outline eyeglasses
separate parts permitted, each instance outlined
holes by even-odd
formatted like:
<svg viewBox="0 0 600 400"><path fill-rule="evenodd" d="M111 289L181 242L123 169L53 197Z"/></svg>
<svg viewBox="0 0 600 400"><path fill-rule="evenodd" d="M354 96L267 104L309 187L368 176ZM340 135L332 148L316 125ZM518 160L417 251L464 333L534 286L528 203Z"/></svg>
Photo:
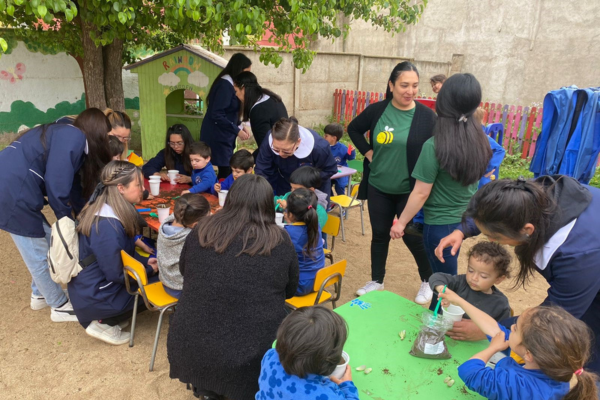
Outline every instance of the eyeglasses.
<svg viewBox="0 0 600 400"><path fill-rule="evenodd" d="M298 149L299 145L299 144L294 145L291 150L280 150L273 147L271 143L271 148L276 154L290 156L294 155L295 151Z"/></svg>
<svg viewBox="0 0 600 400"><path fill-rule="evenodd" d="M172 147L182 147L186 144L183 142L168 142L168 144Z"/></svg>
<svg viewBox="0 0 600 400"><path fill-rule="evenodd" d="M126 137L121 136L117 135L113 135L116 137L121 141L124 142L128 142L132 139L131 138L130 136Z"/></svg>

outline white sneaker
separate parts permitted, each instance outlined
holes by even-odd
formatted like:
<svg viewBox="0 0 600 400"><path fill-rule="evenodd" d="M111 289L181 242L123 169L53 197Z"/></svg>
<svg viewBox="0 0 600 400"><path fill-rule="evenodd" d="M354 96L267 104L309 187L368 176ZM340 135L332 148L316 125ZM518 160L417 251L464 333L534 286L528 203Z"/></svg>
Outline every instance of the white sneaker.
<svg viewBox="0 0 600 400"><path fill-rule="evenodd" d="M377 281L369 281L361 288L357 290L356 294L357 296L361 296L367 293L375 290L380 291L384 290L384 285L382 282L381 284L376 282Z"/></svg>
<svg viewBox="0 0 600 400"><path fill-rule="evenodd" d="M130 332L122 332L119 325L111 326L106 324L102 324L97 321L92 321L86 329L86 333L91 336L112 345L122 345L128 343L130 339Z"/></svg>
<svg viewBox="0 0 600 400"><path fill-rule="evenodd" d="M36 311L41 310L49 306L43 296L37 296L32 293L31 296L30 307L31 309ZM63 289L63 290L68 299L68 293L66 289Z"/></svg>
<svg viewBox="0 0 600 400"><path fill-rule="evenodd" d="M416 297L415 296L415 301L416 303L421 305L425 305L430 303L433 295L433 293L428 282L424 281L421 284L420 288Z"/></svg>
<svg viewBox="0 0 600 400"><path fill-rule="evenodd" d="M69 300L63 306L56 308L52 308L51 313L51 320L54 322L78 322L77 317Z"/></svg>
<svg viewBox="0 0 600 400"><path fill-rule="evenodd" d="M117 325L122 329L126 328L129 324L129 320L126 320L121 322Z"/></svg>

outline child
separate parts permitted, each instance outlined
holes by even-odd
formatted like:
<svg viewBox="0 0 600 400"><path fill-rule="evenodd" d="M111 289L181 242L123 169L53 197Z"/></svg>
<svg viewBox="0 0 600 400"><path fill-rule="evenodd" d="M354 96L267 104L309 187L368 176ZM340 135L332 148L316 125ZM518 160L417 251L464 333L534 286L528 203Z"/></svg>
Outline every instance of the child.
<svg viewBox="0 0 600 400"><path fill-rule="evenodd" d="M183 277L180 272L179 267L179 261L182 249L187 236L200 220L209 215L211 211L210 205L205 197L192 194L185 194L176 200L173 214L168 217L160 227L158 234L157 249L157 256L160 280L163 284L165 291L170 295L178 299L180 298L183 285Z"/></svg>
<svg viewBox="0 0 600 400"><path fill-rule="evenodd" d="M490 346L459 366L458 373L468 388L487 398L500 400L511 399L565 399L570 400L597 399L595 375L583 369L590 356L592 333L585 323L577 319L562 308L538 306L525 311L508 330L484 312L475 307L448 288L440 297L463 308L470 316L472 320L490 339ZM495 370L485 365L495 353L509 349L525 360L525 365L521 366L511 357L506 357L497 362ZM570 391L570 381L575 384Z"/></svg>
<svg viewBox="0 0 600 400"><path fill-rule="evenodd" d="M471 304L492 317L495 321L499 321L510 317L510 308L508 300L504 294L494 286L510 277L510 271L511 257L507 250L498 243L488 242L480 242L472 247L468 255L468 263L467 274L454 276L443 273L435 273L430 277L429 282L431 289L441 293L445 285ZM447 301L441 304L447 306ZM464 318L469 318L466 314Z"/></svg>
<svg viewBox="0 0 600 400"><path fill-rule="evenodd" d="M352 146L348 147L338 141L342 138L344 131L343 125L336 123L328 124L324 129L324 138L330 145L332 153L338 165L348 167L347 161L356 159L356 153ZM331 180L332 184L335 188L335 191L337 195L345 194L345 190L348 186L349 176Z"/></svg>
<svg viewBox="0 0 600 400"><path fill-rule="evenodd" d="M290 177L290 183L292 191L282 196L275 196L275 204L276 212L282 212L286 209L288 196L294 191L300 188L305 188L315 193L318 200L318 204L316 208L320 230L325 226L328 218L327 211L328 202L327 201L327 195L316 188L321 186L321 178L319 170L317 168L309 166L303 166L293 172Z"/></svg>
<svg viewBox="0 0 600 400"><path fill-rule="evenodd" d="M317 271L321 269L325 266L325 261L323 249L323 243L321 239L316 209L317 207L317 199L315 194L309 190L304 188L299 188L291 193L288 198L284 217L289 224L284 227L288 233L293 243L298 256L300 273L298 287L295 295L303 295L313 291L314 281Z"/></svg>
<svg viewBox="0 0 600 400"><path fill-rule="evenodd" d="M191 193L209 193L216 182L217 178L210 160L211 160L211 148L203 142L195 142L191 144L189 157L193 169L191 181L192 189L182 191L182 194Z"/></svg>
<svg viewBox="0 0 600 400"><path fill-rule="evenodd" d="M358 391L352 380L350 365L347 365L343 378L339 379L330 376L341 359L343 347L347 337L347 326L343 318L327 308L317 306L300 308L286 317L278 329L276 347L267 351L262 361L259 382L259 390L255 398L259 400L272 399L277 392L277 399L289 400L296 399L346 399L359 400Z"/></svg>
<svg viewBox="0 0 600 400"><path fill-rule="evenodd" d="M112 159L113 160L117 160L117 161L121 160L122 153L124 152L125 147L124 143L121 142L118 137L112 135L108 137L109 141L109 147Z"/></svg>
<svg viewBox="0 0 600 400"><path fill-rule="evenodd" d="M221 183L217 182L211 189L212 195L217 195L222 190L229 190L234 181L242 175L253 173L254 161L253 155L248 150L242 149L233 154L230 160L230 166L232 173Z"/></svg>

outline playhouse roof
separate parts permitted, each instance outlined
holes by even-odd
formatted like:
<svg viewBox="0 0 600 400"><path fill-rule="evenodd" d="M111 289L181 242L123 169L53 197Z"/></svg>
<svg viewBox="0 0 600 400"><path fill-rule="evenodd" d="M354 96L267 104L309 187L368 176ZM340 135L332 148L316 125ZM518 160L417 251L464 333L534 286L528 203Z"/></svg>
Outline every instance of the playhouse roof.
<svg viewBox="0 0 600 400"><path fill-rule="evenodd" d="M227 60L197 45L183 44L163 52L147 58L133 64L125 66L124 69L129 70L134 69L148 63L162 58L179 51L185 50L221 68L225 68L227 64Z"/></svg>

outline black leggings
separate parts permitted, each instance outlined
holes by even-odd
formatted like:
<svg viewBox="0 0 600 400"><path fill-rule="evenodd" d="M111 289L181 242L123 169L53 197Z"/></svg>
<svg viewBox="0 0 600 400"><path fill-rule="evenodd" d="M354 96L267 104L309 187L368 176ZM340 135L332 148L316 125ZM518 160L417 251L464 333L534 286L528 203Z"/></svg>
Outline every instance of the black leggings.
<svg viewBox="0 0 600 400"><path fill-rule="evenodd" d="M393 222L394 216L400 216L406 205L410 194L393 195L384 193L370 185L368 187L368 209L372 231L371 254L371 258L372 280L379 283L383 283L390 239L390 232ZM425 250L422 237L409 235L404 235L402 239L412 254L418 266L419 273L421 281L427 281L431 275L432 271Z"/></svg>

